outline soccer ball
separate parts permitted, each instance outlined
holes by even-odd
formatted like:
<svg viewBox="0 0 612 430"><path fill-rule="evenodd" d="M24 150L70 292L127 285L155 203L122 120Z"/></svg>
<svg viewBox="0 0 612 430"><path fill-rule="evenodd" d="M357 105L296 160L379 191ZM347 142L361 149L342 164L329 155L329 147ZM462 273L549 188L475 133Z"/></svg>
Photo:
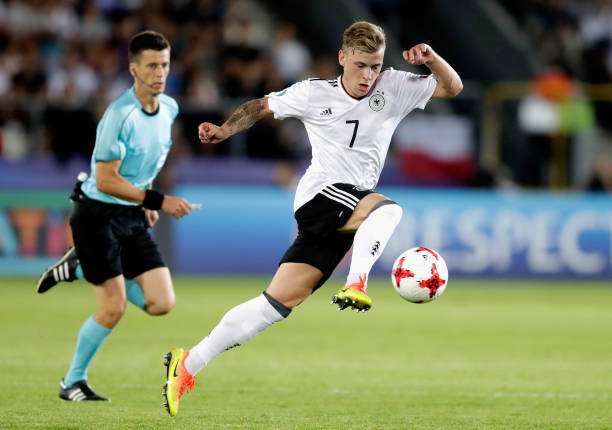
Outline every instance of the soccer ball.
<svg viewBox="0 0 612 430"><path fill-rule="evenodd" d="M448 270L445 261L439 253L429 248L423 247L416 247L403 252L395 261L391 274L391 278L394 289L401 297L410 302L415 303L423 303L431 301L439 297L445 291L448 281Z"/></svg>

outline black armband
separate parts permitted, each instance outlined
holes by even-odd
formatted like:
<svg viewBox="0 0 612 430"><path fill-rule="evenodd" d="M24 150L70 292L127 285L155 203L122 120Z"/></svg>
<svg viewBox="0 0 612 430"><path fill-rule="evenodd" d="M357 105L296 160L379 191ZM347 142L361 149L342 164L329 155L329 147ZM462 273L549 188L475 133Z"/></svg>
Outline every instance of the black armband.
<svg viewBox="0 0 612 430"><path fill-rule="evenodd" d="M164 194L152 189L145 190L145 196L142 205L145 209L153 210L157 210L161 209L164 198Z"/></svg>

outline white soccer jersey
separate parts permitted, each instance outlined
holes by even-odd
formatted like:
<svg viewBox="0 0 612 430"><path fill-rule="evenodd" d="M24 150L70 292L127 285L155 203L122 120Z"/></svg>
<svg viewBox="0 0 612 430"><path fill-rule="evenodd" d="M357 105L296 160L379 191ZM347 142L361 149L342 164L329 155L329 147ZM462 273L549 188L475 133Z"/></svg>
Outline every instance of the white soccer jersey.
<svg viewBox="0 0 612 430"><path fill-rule="evenodd" d="M284 90L267 95L269 108L277 120L295 116L304 123L312 148L312 162L297 186L294 203L294 211L310 200L326 186L336 183L346 183L354 185L361 189L374 189L378 182L392 136L399 122L415 108L423 109L435 91L436 81L433 75L426 76L390 69L382 72L368 95L361 99L354 99L344 90L340 77L333 80L312 79L296 83Z"/></svg>

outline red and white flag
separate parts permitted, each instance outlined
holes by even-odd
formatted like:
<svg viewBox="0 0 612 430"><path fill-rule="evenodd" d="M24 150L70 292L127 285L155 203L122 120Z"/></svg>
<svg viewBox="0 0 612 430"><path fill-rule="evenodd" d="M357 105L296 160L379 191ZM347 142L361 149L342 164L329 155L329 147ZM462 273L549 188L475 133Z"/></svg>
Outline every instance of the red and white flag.
<svg viewBox="0 0 612 430"><path fill-rule="evenodd" d="M394 139L395 150L399 157L398 167L405 179L412 183L431 185L465 185L471 178L475 169L473 132L471 122L464 117L453 115L436 115L421 114L411 116L402 121L398 127Z"/></svg>

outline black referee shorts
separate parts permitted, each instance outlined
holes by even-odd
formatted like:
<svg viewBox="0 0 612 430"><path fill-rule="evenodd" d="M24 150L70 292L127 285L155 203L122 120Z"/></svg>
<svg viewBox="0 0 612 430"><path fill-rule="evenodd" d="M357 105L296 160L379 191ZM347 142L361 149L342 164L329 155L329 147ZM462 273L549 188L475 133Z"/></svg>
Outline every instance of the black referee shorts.
<svg viewBox="0 0 612 430"><path fill-rule="evenodd" d="M305 263L315 267L323 272L323 276L314 290L318 289L330 276L351 247L354 239L354 233L345 233L337 231L340 227L344 226L351 216L358 202L365 196L374 192L373 190L361 190L350 184L337 183L326 187L311 200L302 206L296 211L295 216L298 226L298 236L281 259L280 264L288 262Z"/></svg>
<svg viewBox="0 0 612 430"><path fill-rule="evenodd" d="M127 278L131 279L151 269L166 266L154 241L148 231L149 227L142 207L106 203L84 197L80 197L76 203L70 220L75 248L86 280L95 285L101 285L104 281L122 274Z"/></svg>

